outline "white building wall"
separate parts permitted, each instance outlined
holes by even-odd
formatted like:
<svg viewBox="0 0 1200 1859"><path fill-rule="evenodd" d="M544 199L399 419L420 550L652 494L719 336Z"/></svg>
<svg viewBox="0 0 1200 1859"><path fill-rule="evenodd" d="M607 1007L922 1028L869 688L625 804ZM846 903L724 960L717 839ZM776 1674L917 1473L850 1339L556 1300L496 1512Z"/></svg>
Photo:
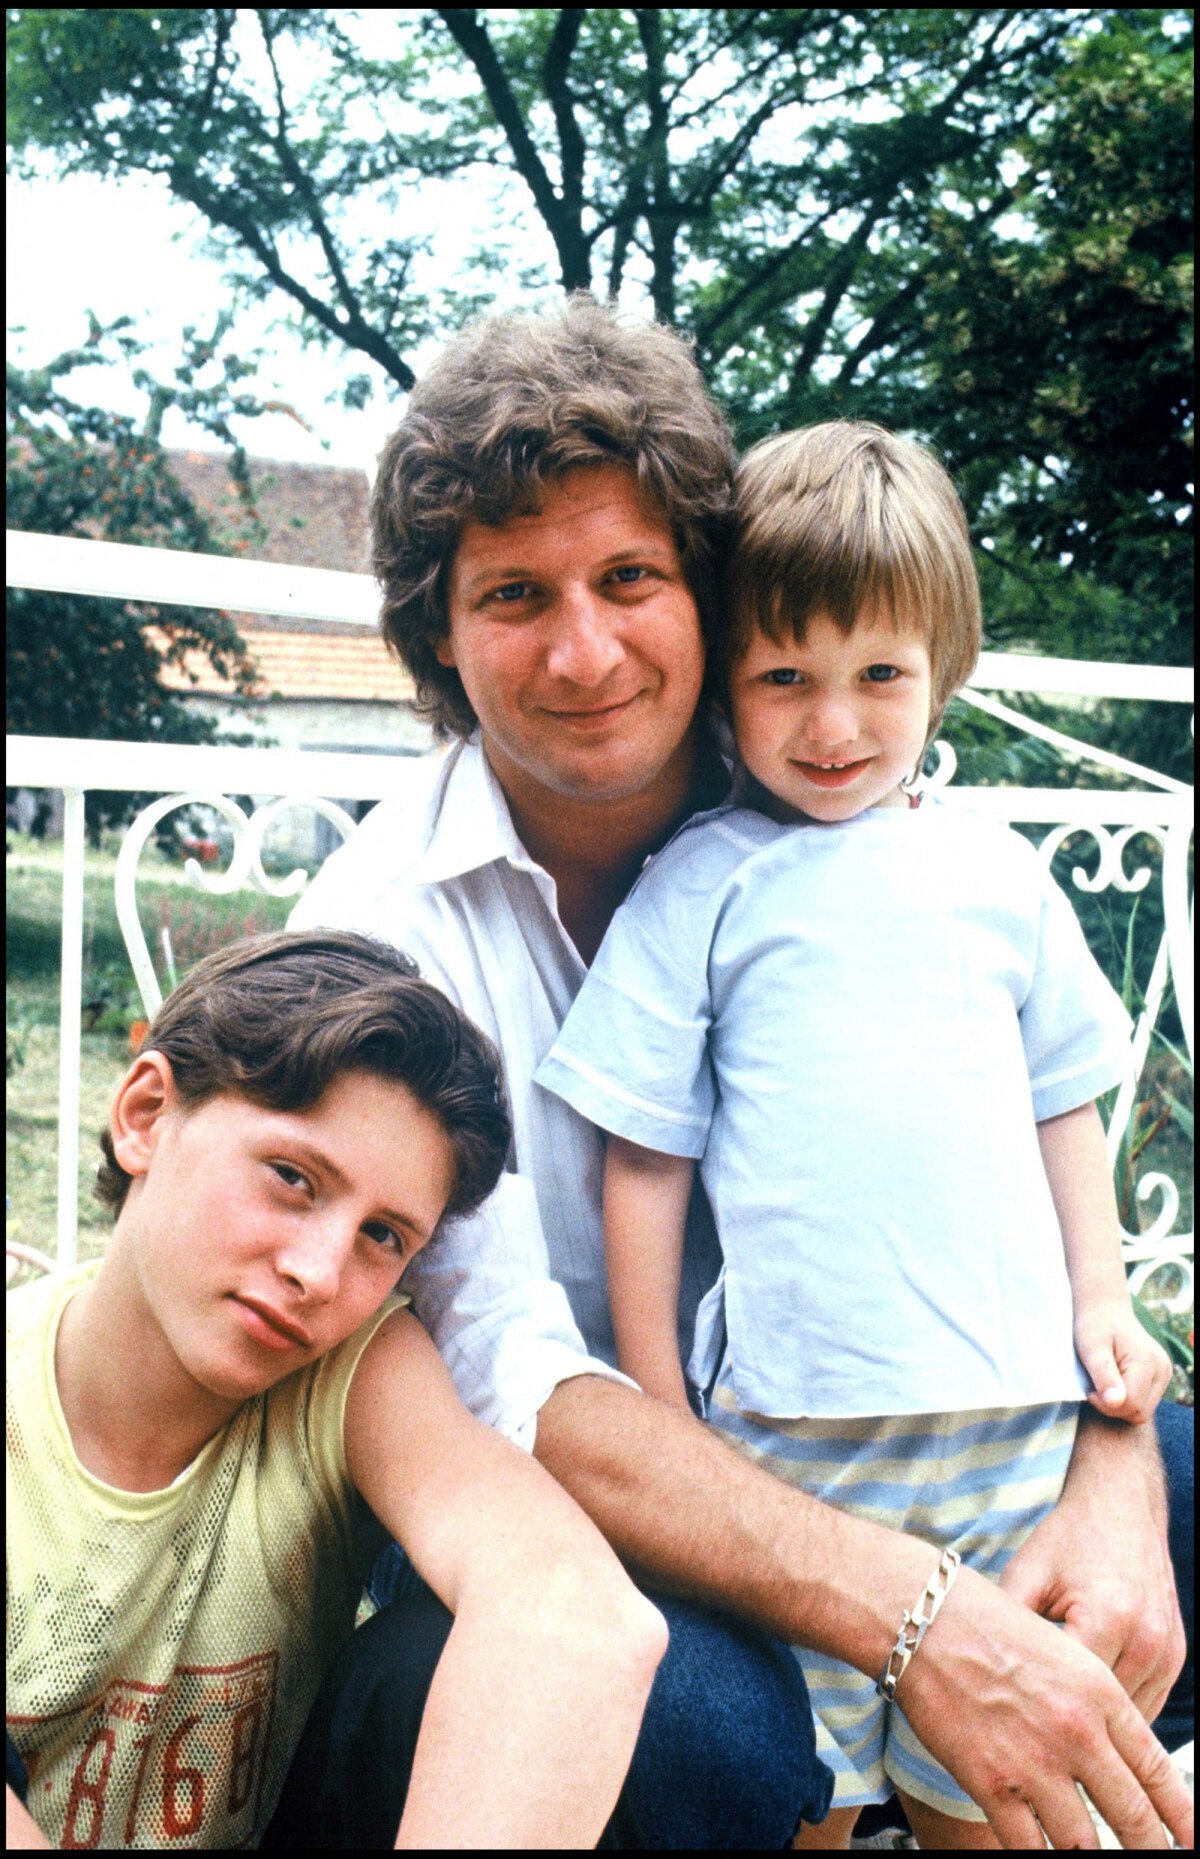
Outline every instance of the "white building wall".
<svg viewBox="0 0 1200 1859"><path fill-rule="evenodd" d="M435 746L432 731L407 705L383 701L290 698L248 702L196 694L184 698L189 708L214 721L223 735L252 732L263 746L420 754Z"/></svg>

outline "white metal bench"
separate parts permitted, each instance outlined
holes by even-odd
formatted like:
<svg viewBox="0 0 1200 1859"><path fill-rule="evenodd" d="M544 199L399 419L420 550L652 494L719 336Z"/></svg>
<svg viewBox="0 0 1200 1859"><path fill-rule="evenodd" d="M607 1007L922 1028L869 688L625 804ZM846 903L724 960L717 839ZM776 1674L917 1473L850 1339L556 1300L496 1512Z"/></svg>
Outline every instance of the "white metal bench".
<svg viewBox="0 0 1200 1859"><path fill-rule="evenodd" d="M401 785L408 757L37 738L9 738L7 781L18 788L63 790L64 842L57 1253L61 1266L75 1258L84 869L84 794L99 789L158 793L125 831L116 873L117 910L133 970L148 1015L158 1006L162 993L137 915L136 888L139 856L158 823L174 810L200 803L215 810L232 830L233 850L228 868L214 873L190 859L185 869L197 889L224 894L245 886L278 896L296 896L308 879L303 869L272 879L262 865L263 835L285 808L312 806L345 838L355 823L328 795L361 802L382 799ZM1188 785L1030 720L994 694L1018 692L1192 704L1191 671L985 654L963 700L1069 756L1081 783L1069 789L955 786L952 743L939 743L939 764L930 784L947 800L1038 831L1041 852L1048 862L1065 849L1075 858L1070 880L1082 891L1139 893L1160 886L1164 931L1148 974L1138 977L1142 1001L1108 1134L1110 1156L1115 1157L1131 1116L1157 1022L1172 988L1190 1060L1195 1035L1189 859L1193 824L1193 791ZM360 622L374 609L375 591L369 578L82 541L10 534L8 580L14 585ZM1166 1265L1178 1279L1168 1305L1191 1307L1193 1234L1179 1230L1180 1197L1174 1180L1155 1169L1137 1181L1138 1200L1159 1202L1147 1230L1126 1234L1125 1251L1134 1290ZM1082 786L1084 769L1094 782L1102 772L1140 786ZM235 795L259 797L248 814Z"/></svg>

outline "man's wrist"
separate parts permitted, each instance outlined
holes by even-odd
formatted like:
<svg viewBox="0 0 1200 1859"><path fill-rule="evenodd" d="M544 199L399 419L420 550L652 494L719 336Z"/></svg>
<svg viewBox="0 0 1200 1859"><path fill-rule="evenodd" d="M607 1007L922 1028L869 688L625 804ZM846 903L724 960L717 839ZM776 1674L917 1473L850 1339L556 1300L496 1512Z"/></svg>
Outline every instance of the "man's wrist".
<svg viewBox="0 0 1200 1859"><path fill-rule="evenodd" d="M897 1686L923 1642L927 1630L937 1616L957 1577L962 1557L951 1547L943 1551L936 1569L914 1607L905 1610L895 1643L876 1685L877 1692L890 1702L895 1699Z"/></svg>
<svg viewBox="0 0 1200 1859"><path fill-rule="evenodd" d="M1088 1405L1081 1404L1075 1445L1059 1505L1069 1508L1078 1503L1100 1503L1108 1511L1118 1504L1133 1501L1148 1506L1166 1529L1167 1506L1165 1476L1154 1426L1132 1426L1107 1416ZM1113 1481L1125 1481L1125 1488L1118 1496Z"/></svg>

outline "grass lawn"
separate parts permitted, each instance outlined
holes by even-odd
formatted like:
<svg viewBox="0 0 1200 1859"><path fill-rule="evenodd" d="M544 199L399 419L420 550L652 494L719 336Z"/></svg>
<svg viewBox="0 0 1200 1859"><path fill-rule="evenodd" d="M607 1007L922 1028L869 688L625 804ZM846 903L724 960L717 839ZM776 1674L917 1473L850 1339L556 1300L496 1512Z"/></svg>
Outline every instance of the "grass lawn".
<svg viewBox="0 0 1200 1859"><path fill-rule="evenodd" d="M62 848L10 833L7 865L6 978L8 1073L6 1095L7 1228L9 1237L53 1254L56 1231L60 944ZM106 1120L111 1096L131 1057L129 1030L143 1013L116 918L114 897L115 847L88 851L86 869L80 1101L79 1254L84 1259L101 1251L112 1221L90 1192L99 1155L96 1136ZM293 902L244 892L223 898L195 891L180 868L148 847L142 856L138 892L141 920L162 979L161 929L167 926L179 974L204 954L244 934L282 927Z"/></svg>

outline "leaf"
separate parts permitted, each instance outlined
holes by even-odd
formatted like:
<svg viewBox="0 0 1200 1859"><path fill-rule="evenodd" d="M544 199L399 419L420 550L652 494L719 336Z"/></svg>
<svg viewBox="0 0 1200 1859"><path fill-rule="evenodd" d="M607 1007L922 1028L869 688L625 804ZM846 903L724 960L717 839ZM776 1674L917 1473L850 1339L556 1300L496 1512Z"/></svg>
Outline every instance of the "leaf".
<svg viewBox="0 0 1200 1859"><path fill-rule="evenodd" d="M1161 1085L1160 1088L1161 1094L1170 1107L1172 1116L1190 1142L1194 1142L1194 1113L1192 1109L1183 1104Z"/></svg>
<svg viewBox="0 0 1200 1859"><path fill-rule="evenodd" d="M1150 1311L1141 1297L1135 1294L1132 1300L1135 1313L1142 1325L1154 1340L1158 1342L1171 1358L1191 1374L1194 1368L1194 1350L1189 1344L1160 1322Z"/></svg>

